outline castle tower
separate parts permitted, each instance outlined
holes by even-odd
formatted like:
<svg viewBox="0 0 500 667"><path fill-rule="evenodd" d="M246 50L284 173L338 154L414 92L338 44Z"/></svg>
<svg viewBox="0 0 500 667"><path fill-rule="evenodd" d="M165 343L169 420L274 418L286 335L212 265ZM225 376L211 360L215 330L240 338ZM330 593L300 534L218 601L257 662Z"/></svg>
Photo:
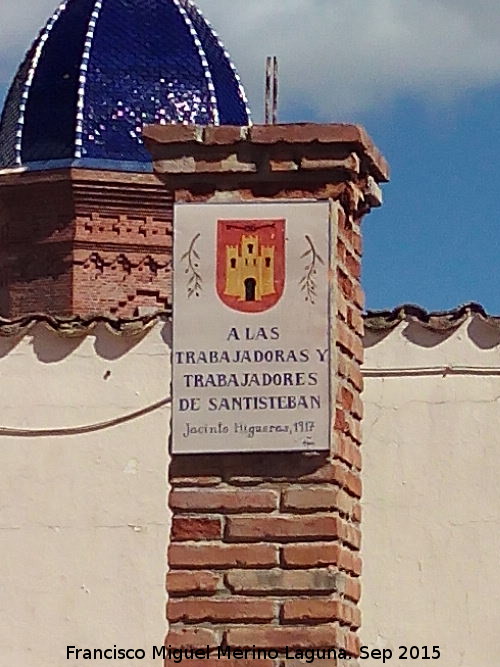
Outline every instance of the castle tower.
<svg viewBox="0 0 500 667"><path fill-rule="evenodd" d="M264 294L270 294L274 292L274 246L263 246L261 250L261 261L260 265L261 267L260 276L261 287Z"/></svg>
<svg viewBox="0 0 500 667"><path fill-rule="evenodd" d="M262 297L274 293L275 289L274 282L274 246L263 246L260 241L258 235L242 234L239 245L226 245L226 281L225 294L229 296L235 296L242 300L248 300L251 291L251 300L260 301ZM251 281L251 290L248 289L248 281Z"/></svg>
<svg viewBox="0 0 500 667"><path fill-rule="evenodd" d="M179 123L248 125L249 115L245 95L238 76L220 40L190 0L65 0L59 5L30 48L13 81L4 106L0 126L0 315L15 317L35 311L63 314L99 312L128 316L142 307L163 308L169 300L168 274L171 248L171 198L152 172L149 155L142 142L143 125L151 123L166 124Z"/></svg>

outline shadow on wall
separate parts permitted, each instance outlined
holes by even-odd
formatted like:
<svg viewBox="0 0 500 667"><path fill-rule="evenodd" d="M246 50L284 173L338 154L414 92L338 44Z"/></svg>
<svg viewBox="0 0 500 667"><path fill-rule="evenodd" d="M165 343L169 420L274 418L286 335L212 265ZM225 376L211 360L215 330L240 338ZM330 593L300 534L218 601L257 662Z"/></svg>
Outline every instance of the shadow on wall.
<svg viewBox="0 0 500 667"><path fill-rule="evenodd" d="M23 337L22 335L18 336L0 336L0 359L5 357L9 355L21 341Z"/></svg>
<svg viewBox="0 0 500 667"><path fill-rule="evenodd" d="M407 326L402 333L403 337L414 344L421 347L430 348L435 347L448 339L451 335L455 333L456 328L442 329L432 329L419 322L409 322Z"/></svg>
<svg viewBox="0 0 500 667"><path fill-rule="evenodd" d="M172 322L165 322L162 328L161 333L161 337L163 341L171 350L173 342L173 337Z"/></svg>
<svg viewBox="0 0 500 667"><path fill-rule="evenodd" d="M485 350L494 348L500 345L500 326L497 325L485 320L479 316L475 316L471 320L467 327L468 334L472 341L481 349Z"/></svg>
<svg viewBox="0 0 500 667"><path fill-rule="evenodd" d="M39 361L46 363L55 363L60 361L72 354L83 342L83 337L74 338L56 334L43 325L39 325L30 331L32 347Z"/></svg>
<svg viewBox="0 0 500 667"><path fill-rule="evenodd" d="M376 345L382 341L395 330L392 328L377 330L373 329L369 329L365 327L365 331L363 339L363 345L366 350Z"/></svg>
<svg viewBox="0 0 500 667"><path fill-rule="evenodd" d="M99 323L91 330L82 330L73 334L59 333L44 324L40 323L22 330L18 333L13 332L6 335L0 335L0 359L9 356L22 340L28 338L39 361L47 364L60 362L75 352L82 344L86 338L94 338L93 346L97 356L106 360L115 360L121 358L133 349L147 334L149 329L136 331L132 334L117 334L110 331L104 323ZM167 331L165 341L171 340L167 325L164 326Z"/></svg>
<svg viewBox="0 0 500 667"><path fill-rule="evenodd" d="M410 342L420 347L427 348L432 348L442 343L458 331L461 325L448 327L444 329L432 328L419 322L411 321L405 323L401 331L401 336ZM500 325L493 321L489 321L478 315L474 315L467 325L467 334L471 340L479 349L488 350L500 346ZM378 344L395 331L396 326L387 328L375 329L365 328L364 347L368 349Z"/></svg>
<svg viewBox="0 0 500 667"><path fill-rule="evenodd" d="M104 359L112 361L120 358L129 352L138 344L139 344L148 333L149 329L142 330L141 332L128 335L124 334L120 335L110 332L108 328L103 324L98 324L91 334L94 338L94 348L98 356Z"/></svg>

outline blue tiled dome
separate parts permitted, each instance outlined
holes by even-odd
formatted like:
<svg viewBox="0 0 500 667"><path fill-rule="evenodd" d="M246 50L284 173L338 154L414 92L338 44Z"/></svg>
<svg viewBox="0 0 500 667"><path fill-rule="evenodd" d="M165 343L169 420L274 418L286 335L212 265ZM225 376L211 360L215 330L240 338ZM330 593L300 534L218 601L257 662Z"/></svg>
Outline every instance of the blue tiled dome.
<svg viewBox="0 0 500 667"><path fill-rule="evenodd" d="M150 156L142 144L142 125L152 123L178 123L247 125L250 121L244 90L228 55L217 36L191 0L67 0L61 3L32 46L16 74L5 103L0 126L0 166L39 169L69 165L128 170L150 170Z"/></svg>

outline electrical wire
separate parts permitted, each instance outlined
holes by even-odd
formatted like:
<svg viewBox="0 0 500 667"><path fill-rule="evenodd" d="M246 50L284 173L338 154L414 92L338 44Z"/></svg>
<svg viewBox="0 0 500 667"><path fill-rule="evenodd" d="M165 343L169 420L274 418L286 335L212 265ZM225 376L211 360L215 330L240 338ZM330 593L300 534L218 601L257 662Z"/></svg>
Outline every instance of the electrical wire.
<svg viewBox="0 0 500 667"><path fill-rule="evenodd" d="M385 377L438 376L445 377L451 375L467 375L490 376L500 376L500 368L496 367L455 366L448 365L448 366L418 367L373 368L367 367L362 368L363 377Z"/></svg>
<svg viewBox="0 0 500 667"><path fill-rule="evenodd" d="M171 403L171 396L160 400L146 407L128 414L105 421L93 424L71 427L32 429L11 428L7 427L0 427L0 436L21 437L54 437L76 435L104 430L117 425L122 424L152 412Z"/></svg>

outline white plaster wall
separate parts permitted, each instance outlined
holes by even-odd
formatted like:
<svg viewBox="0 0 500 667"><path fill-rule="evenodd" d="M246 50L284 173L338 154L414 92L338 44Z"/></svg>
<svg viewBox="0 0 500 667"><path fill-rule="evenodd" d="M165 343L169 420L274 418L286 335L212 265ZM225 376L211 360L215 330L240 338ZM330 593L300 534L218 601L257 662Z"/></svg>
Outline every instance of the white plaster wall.
<svg viewBox="0 0 500 667"><path fill-rule="evenodd" d="M441 667L497 667L500 657L500 583L499 566L500 544L500 498L498 481L500 473L500 333L484 321L473 318L448 337L428 331L418 324L404 324L385 337L367 334L365 361L364 482L363 547L362 644L396 649L390 665L435 664ZM398 660L397 646L440 646L441 659L433 661ZM433 367L454 367L460 372L433 374ZM393 377L382 377L382 369L400 369Z"/></svg>
<svg viewBox="0 0 500 667"><path fill-rule="evenodd" d="M165 554L170 522L166 507L169 407L164 407L146 415L95 433L60 437L0 437L0 464L2 479L0 486L0 665L22 665L26 667L58 667L82 663L66 659L66 645L93 648L123 647L144 648L150 656L152 644L162 645L165 634ZM149 405L170 394L170 361L167 324L161 322L141 338L119 337L100 327L84 338L64 339L40 325L22 339L0 338L0 427L49 428L91 424L121 416ZM131 665L138 662L123 660L118 664ZM158 664L147 659L138 664ZM107 659L96 664L111 664Z"/></svg>

